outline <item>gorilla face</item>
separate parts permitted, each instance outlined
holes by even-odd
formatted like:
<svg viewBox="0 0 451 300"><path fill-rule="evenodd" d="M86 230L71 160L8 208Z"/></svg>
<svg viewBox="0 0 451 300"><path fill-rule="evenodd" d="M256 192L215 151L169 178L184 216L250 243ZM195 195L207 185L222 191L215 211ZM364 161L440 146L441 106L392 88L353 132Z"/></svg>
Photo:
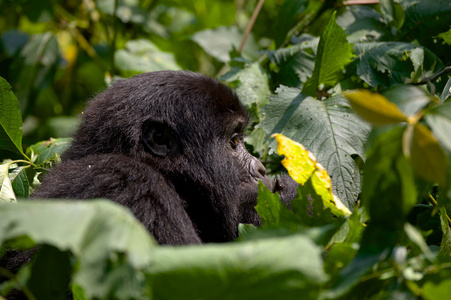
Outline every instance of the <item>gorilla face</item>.
<svg viewBox="0 0 451 300"><path fill-rule="evenodd" d="M161 71L139 75L130 79L119 81L107 90L93 99L83 115L83 120L70 149L63 155L61 164L46 177L34 197L84 199L106 197L129 207L160 243L179 244L231 241L237 237L239 222L259 225L260 221L255 209L259 180L271 190L278 191L285 202L291 200L296 192L296 183L287 177L278 180L276 184L267 178L264 166L245 149L243 132L248 123L248 114L235 95L229 88L215 80L199 74L188 72Z"/></svg>

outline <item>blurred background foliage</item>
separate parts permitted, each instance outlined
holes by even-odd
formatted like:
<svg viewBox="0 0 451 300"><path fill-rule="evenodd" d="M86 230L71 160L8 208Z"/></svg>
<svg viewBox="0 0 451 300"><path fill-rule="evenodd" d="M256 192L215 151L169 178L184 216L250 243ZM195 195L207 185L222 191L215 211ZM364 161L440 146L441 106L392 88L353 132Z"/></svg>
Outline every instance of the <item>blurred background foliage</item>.
<svg viewBox="0 0 451 300"><path fill-rule="evenodd" d="M223 65L230 60L229 51L239 47L245 29L258 1L196 0L192 1L176 0L163 1L141 0L0 0L0 75L11 84L19 100L24 122L24 146L52 137L64 137L70 135L77 123L76 115L81 112L87 100L105 88L110 80L116 76L128 77L139 73L167 69L185 69L204 73L213 76L224 72ZM276 40L281 43L280 27L287 26L280 21L284 16L279 14L279 7L284 1L265 1L243 53L250 58L258 58L260 49L274 49ZM308 26L312 30L321 30L322 22L318 27ZM281 28L286 31L291 28Z"/></svg>

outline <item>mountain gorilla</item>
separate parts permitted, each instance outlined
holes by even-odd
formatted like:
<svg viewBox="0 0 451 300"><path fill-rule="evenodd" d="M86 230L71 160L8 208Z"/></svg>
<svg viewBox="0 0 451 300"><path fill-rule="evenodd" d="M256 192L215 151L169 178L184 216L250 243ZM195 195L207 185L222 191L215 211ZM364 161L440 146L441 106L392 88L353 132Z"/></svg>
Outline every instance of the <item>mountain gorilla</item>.
<svg viewBox="0 0 451 300"><path fill-rule="evenodd" d="M295 196L297 184L286 175L272 182L268 179L264 166L246 150L243 140L243 132L248 122L248 114L235 95L229 88L215 80L199 74L188 72L162 71L138 75L130 79L117 81L108 89L93 99L82 116L82 122L69 150L63 154L61 163L44 177L41 187L34 193L33 198L66 198L73 199L108 198L128 207L156 239L159 243L175 245L231 241L237 237L239 223L260 224L259 218L255 210L258 181L262 181L269 189L280 193L282 201L287 202Z"/></svg>

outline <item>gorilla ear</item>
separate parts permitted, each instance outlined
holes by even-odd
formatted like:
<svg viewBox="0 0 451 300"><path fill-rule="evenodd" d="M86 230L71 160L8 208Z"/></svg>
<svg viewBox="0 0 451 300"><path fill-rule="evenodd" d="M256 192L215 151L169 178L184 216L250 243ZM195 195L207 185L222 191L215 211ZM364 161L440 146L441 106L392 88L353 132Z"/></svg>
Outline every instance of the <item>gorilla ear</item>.
<svg viewBox="0 0 451 300"><path fill-rule="evenodd" d="M142 129L142 141L146 150L147 151L161 157L165 157L178 151L178 143L175 132L167 125L162 123L148 120L144 123Z"/></svg>

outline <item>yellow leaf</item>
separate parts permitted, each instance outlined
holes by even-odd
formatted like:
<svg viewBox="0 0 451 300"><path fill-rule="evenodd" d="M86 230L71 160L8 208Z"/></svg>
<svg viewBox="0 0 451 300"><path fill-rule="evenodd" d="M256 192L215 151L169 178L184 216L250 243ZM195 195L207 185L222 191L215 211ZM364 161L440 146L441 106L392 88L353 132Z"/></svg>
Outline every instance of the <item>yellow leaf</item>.
<svg viewBox="0 0 451 300"><path fill-rule="evenodd" d="M447 159L443 150L429 129L419 123L409 124L403 135L403 151L406 157L410 158L413 167L419 176L428 181L436 182L442 185L446 185L447 163Z"/></svg>
<svg viewBox="0 0 451 300"><path fill-rule="evenodd" d="M408 121L406 116L402 113L396 105L390 102L383 96L377 93L373 93L367 90L348 91L344 95L349 101L353 109L365 120L375 126L380 126L399 123Z"/></svg>
<svg viewBox="0 0 451 300"><path fill-rule="evenodd" d="M349 210L332 192L332 186L330 177L322 165L317 162L315 156L302 145L280 134L275 134L271 137L275 137L278 144L277 147L277 151L279 155L284 155L285 157L282 161L282 165L286 168L290 176L298 183L302 185L306 183L308 179L312 178L312 185L318 195L322 198L323 204L327 209L328 207L335 216L346 216L352 214Z"/></svg>

